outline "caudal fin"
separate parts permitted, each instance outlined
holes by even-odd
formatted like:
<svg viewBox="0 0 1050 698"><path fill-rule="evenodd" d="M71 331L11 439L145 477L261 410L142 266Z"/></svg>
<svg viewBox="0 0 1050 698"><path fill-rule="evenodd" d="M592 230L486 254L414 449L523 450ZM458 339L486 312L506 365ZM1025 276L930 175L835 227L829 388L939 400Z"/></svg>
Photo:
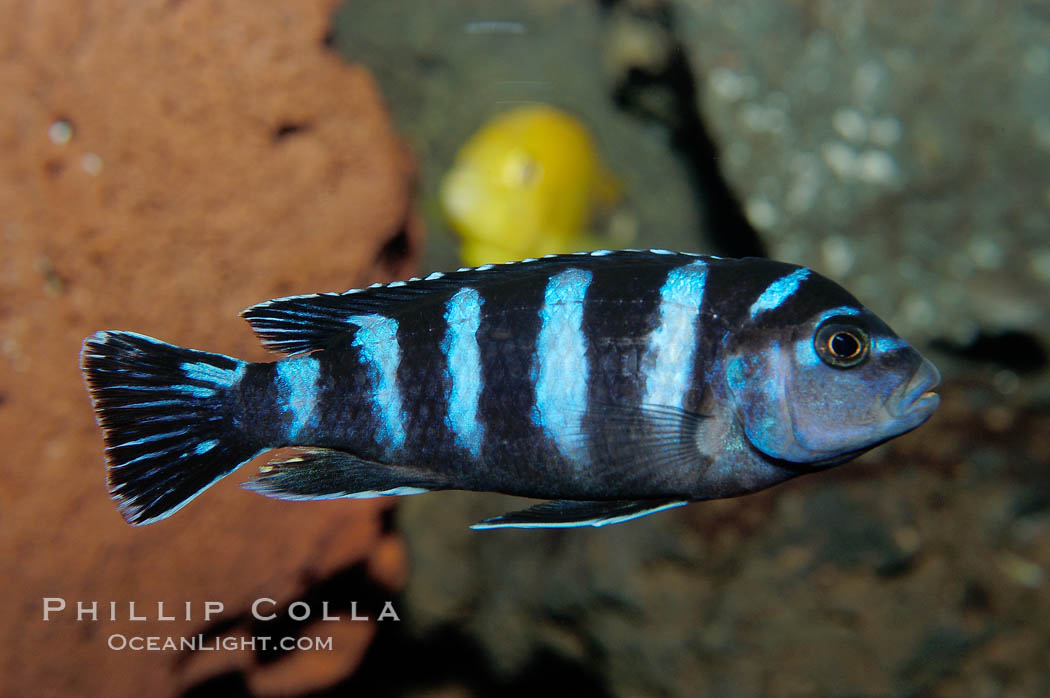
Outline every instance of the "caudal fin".
<svg viewBox="0 0 1050 698"><path fill-rule="evenodd" d="M244 375L247 363L223 355L182 348L131 332L103 331L85 339L81 352L81 366L106 443L109 490L125 520L134 525L148 524L173 514L219 479L254 457L259 449L247 441L233 421L238 402L229 398Z"/></svg>

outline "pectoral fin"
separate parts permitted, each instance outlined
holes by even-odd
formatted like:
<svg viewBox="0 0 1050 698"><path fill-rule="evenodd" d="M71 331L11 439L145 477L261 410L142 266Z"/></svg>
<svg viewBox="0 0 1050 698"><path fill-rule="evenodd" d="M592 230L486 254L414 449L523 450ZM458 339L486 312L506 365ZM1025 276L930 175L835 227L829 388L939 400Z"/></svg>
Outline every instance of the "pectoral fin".
<svg viewBox="0 0 1050 698"><path fill-rule="evenodd" d="M484 520L470 527L477 530L497 528L563 528L589 526L597 527L623 522L657 512L687 504L685 500L644 500L576 501L572 500L548 501L529 508Z"/></svg>

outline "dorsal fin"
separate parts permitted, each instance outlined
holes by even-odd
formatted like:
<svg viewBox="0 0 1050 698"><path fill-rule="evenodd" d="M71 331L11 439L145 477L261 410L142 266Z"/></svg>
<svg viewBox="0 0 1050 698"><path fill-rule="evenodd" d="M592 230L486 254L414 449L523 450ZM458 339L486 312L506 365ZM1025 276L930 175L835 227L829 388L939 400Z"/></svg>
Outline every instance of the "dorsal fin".
<svg viewBox="0 0 1050 698"><path fill-rule="evenodd" d="M506 282L526 276L549 274L555 269L582 263L602 264L627 258L661 260L676 256L693 258L699 255L661 250L601 250L563 255L549 255L542 258L464 268L449 273L435 272L426 277L369 286L340 293L322 293L287 297L263 302L248 308L241 313L264 345L271 350L293 355L314 351L325 347L338 336L356 328L355 318L367 315L393 316L406 303L417 302L429 296L439 299L465 286L474 286L500 280Z"/></svg>

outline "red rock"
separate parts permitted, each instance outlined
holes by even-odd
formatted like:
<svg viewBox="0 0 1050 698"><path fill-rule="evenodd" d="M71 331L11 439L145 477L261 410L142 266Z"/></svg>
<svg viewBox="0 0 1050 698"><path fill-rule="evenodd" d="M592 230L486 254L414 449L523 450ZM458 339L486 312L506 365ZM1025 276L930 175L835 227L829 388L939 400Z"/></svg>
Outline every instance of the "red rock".
<svg viewBox="0 0 1050 698"><path fill-rule="evenodd" d="M380 584L389 588L401 588L406 584L408 567L407 556L407 551L403 542L399 537L389 536L379 543L369 561L369 576Z"/></svg>
<svg viewBox="0 0 1050 698"><path fill-rule="evenodd" d="M7 477L0 480L1 552L11 584L2 618L3 685L13 695L164 695L227 670L259 671L258 660L241 652L213 652L204 666L176 652L110 651L106 640L113 634L180 636L204 629L203 601L222 601L232 634L251 632L245 617L253 600L265 596L287 603L303 595L308 584L377 554L384 502L280 503L238 489L253 466L217 485L171 519L141 529L125 525L106 493L101 440L77 366L81 338L99 329L131 329L181 344L264 361L268 356L235 313L253 303L284 294L332 290L406 276L413 271L422 231L410 203L414 166L391 127L375 85L363 68L344 64L322 44L332 1L251 3L99 0L88 4L40 0L0 6L0 238L0 438L6 447ZM42 597L63 597L72 610L77 601L121 602L122 620L75 621L68 612L47 623L42 620ZM162 599L172 610L192 601L192 621L128 621L129 600L153 607ZM48 132L55 122L70 124L69 139ZM361 654L341 656L347 674ZM404 577L385 571L384 582Z"/></svg>

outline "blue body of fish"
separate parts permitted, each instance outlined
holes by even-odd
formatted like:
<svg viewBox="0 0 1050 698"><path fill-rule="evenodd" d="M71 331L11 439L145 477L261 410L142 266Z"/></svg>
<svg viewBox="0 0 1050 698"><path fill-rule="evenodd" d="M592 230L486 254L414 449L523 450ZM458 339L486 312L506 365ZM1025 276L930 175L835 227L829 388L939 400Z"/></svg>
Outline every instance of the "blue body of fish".
<svg viewBox="0 0 1050 698"><path fill-rule="evenodd" d="M245 487L281 499L362 498L449 489L497 491L551 501L475 524L476 528L605 525L698 500L740 495L847 460L924 422L937 407L937 369L841 287L805 268L761 259L725 259L654 250L580 253L470 269L335 294L298 296L261 303L243 313L265 345L289 356L273 363L253 363L183 348L130 332L102 331L85 340L81 363L107 444L110 490L128 522L140 525L168 517L221 478L267 449L299 447L296 455L271 461Z"/></svg>

